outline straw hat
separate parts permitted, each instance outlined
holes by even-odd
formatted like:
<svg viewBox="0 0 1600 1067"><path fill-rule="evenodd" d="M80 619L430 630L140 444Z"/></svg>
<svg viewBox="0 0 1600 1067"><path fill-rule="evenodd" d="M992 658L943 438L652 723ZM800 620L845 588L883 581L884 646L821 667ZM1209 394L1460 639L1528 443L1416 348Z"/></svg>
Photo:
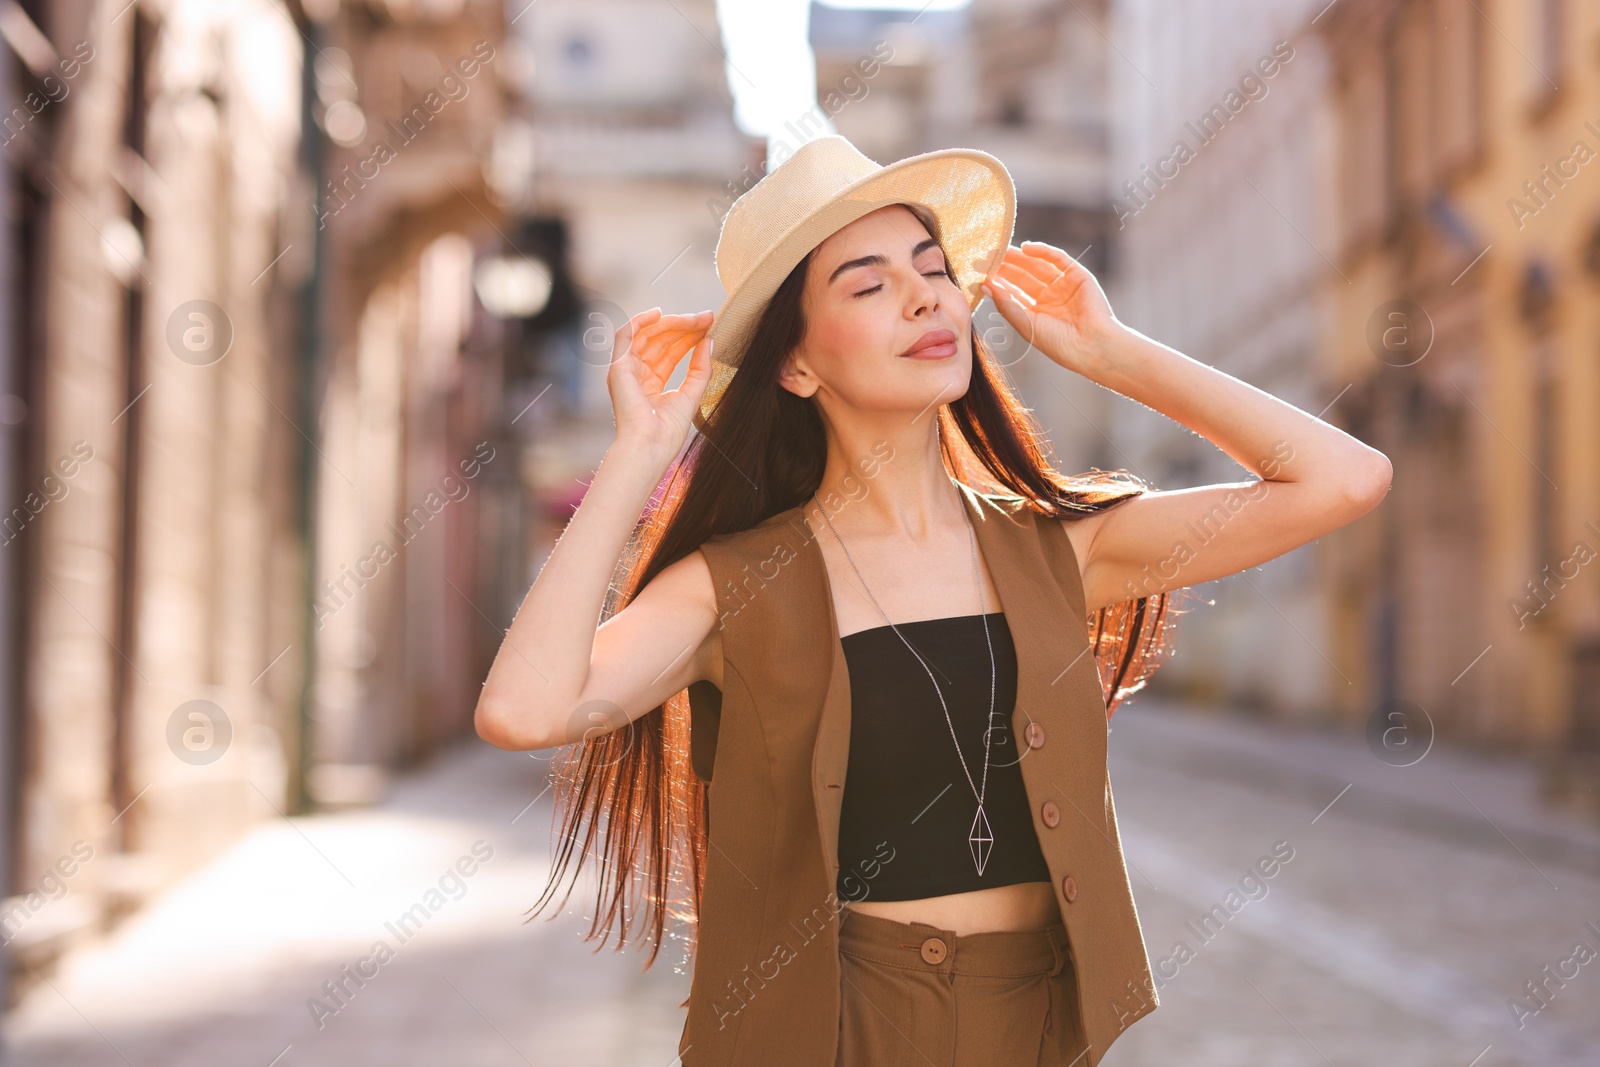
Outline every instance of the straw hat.
<svg viewBox="0 0 1600 1067"><path fill-rule="evenodd" d="M712 376L700 402L701 419L707 418L737 370L767 302L798 262L838 229L882 207L897 203L917 205L931 219L954 276L974 309L983 297L978 285L1010 243L1015 217L1015 188L1009 173L996 157L975 149L945 149L912 156L885 166L872 161L841 135L827 135L806 143L736 200L725 215L715 253L715 265L727 296L708 335L714 340Z"/></svg>

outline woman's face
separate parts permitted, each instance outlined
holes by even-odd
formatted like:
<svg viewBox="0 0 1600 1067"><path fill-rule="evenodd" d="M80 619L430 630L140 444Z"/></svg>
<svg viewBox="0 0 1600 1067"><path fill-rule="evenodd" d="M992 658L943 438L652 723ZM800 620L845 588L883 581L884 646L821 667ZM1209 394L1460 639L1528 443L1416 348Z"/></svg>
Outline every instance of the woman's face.
<svg viewBox="0 0 1600 1067"><path fill-rule="evenodd" d="M971 368L970 311L965 295L947 273L942 251L917 216L904 206L893 205L876 210L835 232L813 251L802 293L806 334L779 377L782 384L797 396L816 396L824 410L908 411L914 414L963 395L969 383Z"/></svg>

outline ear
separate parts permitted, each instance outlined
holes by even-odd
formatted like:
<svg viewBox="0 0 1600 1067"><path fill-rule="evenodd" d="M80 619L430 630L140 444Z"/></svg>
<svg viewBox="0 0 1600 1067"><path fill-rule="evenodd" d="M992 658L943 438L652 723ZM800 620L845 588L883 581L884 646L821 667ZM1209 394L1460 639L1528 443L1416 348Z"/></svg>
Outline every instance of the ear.
<svg viewBox="0 0 1600 1067"><path fill-rule="evenodd" d="M798 350L786 357L778 376L779 385L798 397L807 398L814 394L819 384L806 368Z"/></svg>

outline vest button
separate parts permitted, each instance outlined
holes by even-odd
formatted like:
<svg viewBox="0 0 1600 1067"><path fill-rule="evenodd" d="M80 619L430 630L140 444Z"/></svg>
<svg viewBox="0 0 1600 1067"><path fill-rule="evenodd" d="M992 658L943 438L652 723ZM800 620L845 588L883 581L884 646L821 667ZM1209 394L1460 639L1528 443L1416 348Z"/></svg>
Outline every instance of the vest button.
<svg viewBox="0 0 1600 1067"><path fill-rule="evenodd" d="M947 954L947 946L942 939L935 937L927 938L922 944L920 952L923 960L930 965L937 965L945 959Z"/></svg>
<svg viewBox="0 0 1600 1067"><path fill-rule="evenodd" d="M1024 731L1024 737L1029 747L1036 749L1042 747L1044 740L1044 731L1042 725L1035 721L1028 724Z"/></svg>
<svg viewBox="0 0 1600 1067"><path fill-rule="evenodd" d="M1077 894L1077 886L1073 876L1069 875L1063 879L1062 886L1064 896L1069 903L1075 901Z"/></svg>
<svg viewBox="0 0 1600 1067"><path fill-rule="evenodd" d="M1058 806L1052 801L1047 801L1042 805L1041 812L1042 820L1047 827L1052 828L1056 827L1059 823L1060 815Z"/></svg>

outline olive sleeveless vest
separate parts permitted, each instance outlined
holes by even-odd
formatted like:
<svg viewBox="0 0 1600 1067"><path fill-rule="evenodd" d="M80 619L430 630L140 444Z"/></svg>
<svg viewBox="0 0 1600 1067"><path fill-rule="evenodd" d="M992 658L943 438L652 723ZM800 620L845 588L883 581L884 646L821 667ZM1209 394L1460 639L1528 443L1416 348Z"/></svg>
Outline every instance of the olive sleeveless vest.
<svg viewBox="0 0 1600 1067"><path fill-rule="evenodd" d="M707 782L709 839L688 1010L678 1052L685 1067L756 1065L835 1067L840 1018L838 829L850 738L850 686L824 559L815 538L823 519L799 505L738 533L711 537L702 547L718 594L724 661L724 688L703 680L690 685L692 765ZM1018 672L1011 736L1019 739L1020 770L1077 969L1081 1020L1090 1045L1086 1067L1094 1067L1127 1026L1159 1006L1122 852L1107 769L1107 704L1089 644L1085 600L1075 554L1060 522L1037 514L1022 497L978 493L963 486L963 499L1013 634ZM868 886L876 864L851 875Z"/></svg>

